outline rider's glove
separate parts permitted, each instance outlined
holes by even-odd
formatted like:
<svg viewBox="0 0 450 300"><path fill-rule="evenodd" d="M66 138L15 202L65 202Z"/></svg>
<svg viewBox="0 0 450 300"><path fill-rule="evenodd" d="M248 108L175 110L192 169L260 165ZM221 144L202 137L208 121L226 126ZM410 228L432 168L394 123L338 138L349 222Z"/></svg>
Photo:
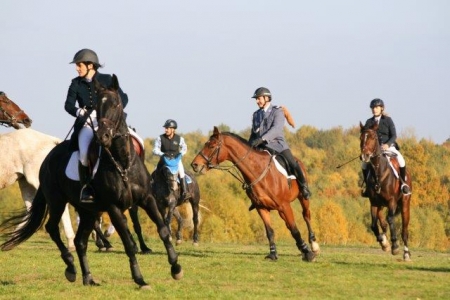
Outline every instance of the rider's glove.
<svg viewBox="0 0 450 300"><path fill-rule="evenodd" d="M251 143L251 147L255 148L256 147L264 143L265 142L262 138L258 138L256 139Z"/></svg>

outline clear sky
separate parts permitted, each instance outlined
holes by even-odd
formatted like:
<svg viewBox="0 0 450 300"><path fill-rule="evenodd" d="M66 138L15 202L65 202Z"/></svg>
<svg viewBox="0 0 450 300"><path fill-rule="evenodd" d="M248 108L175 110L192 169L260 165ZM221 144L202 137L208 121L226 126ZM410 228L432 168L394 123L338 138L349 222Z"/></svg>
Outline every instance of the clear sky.
<svg viewBox="0 0 450 300"><path fill-rule="evenodd" d="M199 130L206 135L215 125L225 124L237 132L250 127L252 112L258 108L251 97L256 87L267 86L273 94L273 103L287 106L295 118L297 126L308 125L324 130L339 126L349 128L370 117L369 102L377 96L385 101L387 111L394 120L399 134L428 139L440 144L450 137L449 103L450 87L448 74L450 70L450 0L415 1L365 0L287 1L243 0L215 1L211 0L135 1L28 1L2 0L0 4L0 89L26 111L33 120L33 129L62 138L68 134L75 119L64 111L64 104L71 79L77 76L74 65L69 64L76 52L85 47L96 51L103 66L100 72L117 74L123 90L129 95L128 123L135 127L143 138L153 138L162 133L165 119L172 118L178 121L180 133ZM0 134L11 130L0 127Z"/></svg>

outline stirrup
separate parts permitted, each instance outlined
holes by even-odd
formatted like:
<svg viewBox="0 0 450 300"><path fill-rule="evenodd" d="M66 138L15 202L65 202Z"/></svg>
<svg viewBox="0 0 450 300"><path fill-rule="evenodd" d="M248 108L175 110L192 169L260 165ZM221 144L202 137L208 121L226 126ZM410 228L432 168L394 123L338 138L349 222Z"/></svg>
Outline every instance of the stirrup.
<svg viewBox="0 0 450 300"><path fill-rule="evenodd" d="M94 194L93 189L92 187L88 185L84 185L81 190L80 193L80 202L83 203L87 203L91 204L94 203Z"/></svg>
<svg viewBox="0 0 450 300"><path fill-rule="evenodd" d="M409 186L405 183L404 182L401 186L401 188L400 188L403 194L405 195L409 195L411 194L411 190Z"/></svg>

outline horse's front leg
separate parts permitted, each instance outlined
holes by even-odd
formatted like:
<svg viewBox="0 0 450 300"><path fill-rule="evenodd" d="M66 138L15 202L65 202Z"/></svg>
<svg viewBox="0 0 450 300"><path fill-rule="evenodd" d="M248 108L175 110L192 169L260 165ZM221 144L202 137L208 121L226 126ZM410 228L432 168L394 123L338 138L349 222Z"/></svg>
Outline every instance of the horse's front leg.
<svg viewBox="0 0 450 300"><path fill-rule="evenodd" d="M129 258L129 260L132 277L135 283L139 285L140 288L145 288L150 287L144 280L139 267L136 257L136 245L132 239L130 232L127 225L126 219L121 210L117 207L112 204L108 211L111 221L119 235L123 243L126 253Z"/></svg>
<svg viewBox="0 0 450 300"><path fill-rule="evenodd" d="M183 239L182 240L182 236L183 218L182 218L180 213L178 209L176 207L173 212L173 216L174 216L177 222L176 240L176 244L178 245L182 243Z"/></svg>
<svg viewBox="0 0 450 300"><path fill-rule="evenodd" d="M311 218L309 206L310 202L309 200L306 200L302 197L298 198L301 204L302 208L302 215L305 222L307 226L308 232L309 242L311 246L311 249L316 255L320 253L320 247L318 243L317 244L315 234L312 229L311 222Z"/></svg>
<svg viewBox="0 0 450 300"><path fill-rule="evenodd" d="M199 222L199 201L195 202L193 201L195 200L191 200L191 205L193 212L193 223L194 227L193 236L193 244L194 246L198 246L199 244L198 224Z"/></svg>
<svg viewBox="0 0 450 300"><path fill-rule="evenodd" d="M129 214L132 221L134 230L138 237L139 242L142 255L143 254L147 254L152 253L152 249L148 248L144 240L141 227L138 216L138 206L133 204L129 210Z"/></svg>
<svg viewBox="0 0 450 300"><path fill-rule="evenodd" d="M392 247L391 251L392 255L397 255L399 252L399 248L398 241L395 224L395 213L397 206L394 204L388 206L388 210L387 221L389 225L391 237L391 241ZM391 203L393 202L395 201L391 201Z"/></svg>
<svg viewBox="0 0 450 300"><path fill-rule="evenodd" d="M285 222L286 226L290 231L292 236L295 240L298 248L302 254L302 259L305 261L311 262L315 260L316 254L309 249L308 246L302 238L300 232L297 227L292 209L289 202L282 207L282 208L278 210L280 216Z"/></svg>
<svg viewBox="0 0 450 300"><path fill-rule="evenodd" d="M264 223L267 238L268 238L270 250L269 254L265 257L267 259L276 260L278 259L276 247L274 240L274 232L271 226L270 210L269 212L268 210L261 208L257 208L257 211Z"/></svg>
<svg viewBox="0 0 450 300"><path fill-rule="evenodd" d="M378 215L380 212L380 208L376 206L372 205L371 208L371 228L377 240L380 244L383 250L383 251L387 251L385 249L387 241L386 237L384 234L380 234L379 228L378 225Z"/></svg>
<svg viewBox="0 0 450 300"><path fill-rule="evenodd" d="M391 250L391 247L387 239L387 236L388 224L383 213L383 209L382 207L378 207L377 210L377 216L379 224L382 230L382 234L380 238L380 244L382 248L383 251L387 252Z"/></svg>
<svg viewBox="0 0 450 300"><path fill-rule="evenodd" d="M177 204L177 200L173 193L171 193L167 202L168 203L167 212L165 218L165 223L169 230L169 233L172 238L172 236L171 223L175 208Z"/></svg>
<svg viewBox="0 0 450 300"><path fill-rule="evenodd" d="M83 278L83 285L99 286L99 284L94 281L90 271L86 253L88 244L89 237L94 228L94 224L98 216L93 215L89 212L83 211L80 210L78 213L80 217L80 221L74 242L75 242L76 250L79 260Z"/></svg>
<svg viewBox="0 0 450 300"><path fill-rule="evenodd" d="M173 278L177 280L183 278L183 271L181 265L178 264L178 255L175 250L170 240L170 235L169 230L165 223L160 211L161 207L158 208L155 198L149 193L146 198L142 200L138 205L143 208L154 223L157 227L158 233L165 246L168 257L169 264L171 265L171 274Z"/></svg>

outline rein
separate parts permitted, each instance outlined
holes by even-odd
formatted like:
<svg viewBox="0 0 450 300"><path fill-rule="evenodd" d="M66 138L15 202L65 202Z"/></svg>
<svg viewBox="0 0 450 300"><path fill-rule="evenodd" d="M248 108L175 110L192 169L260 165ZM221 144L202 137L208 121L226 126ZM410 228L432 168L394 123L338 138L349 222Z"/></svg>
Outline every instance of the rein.
<svg viewBox="0 0 450 300"><path fill-rule="evenodd" d="M244 161L247 157L252 151L252 147L237 161L230 166L222 167L218 164L216 165L212 164L212 160L214 155L216 155L216 161L218 161L219 152L222 145L222 139L219 139L219 145L214 150L211 154L210 157L206 157L203 153L200 153L201 157L207 161L207 165L210 169L214 169L222 171L226 171L238 180L242 184L242 188L247 191L251 189L255 185L265 177L271 166L272 162L272 158L270 158L269 162L265 169L260 175L260 176L250 183L247 183L244 179L242 175L238 170L237 165Z"/></svg>

